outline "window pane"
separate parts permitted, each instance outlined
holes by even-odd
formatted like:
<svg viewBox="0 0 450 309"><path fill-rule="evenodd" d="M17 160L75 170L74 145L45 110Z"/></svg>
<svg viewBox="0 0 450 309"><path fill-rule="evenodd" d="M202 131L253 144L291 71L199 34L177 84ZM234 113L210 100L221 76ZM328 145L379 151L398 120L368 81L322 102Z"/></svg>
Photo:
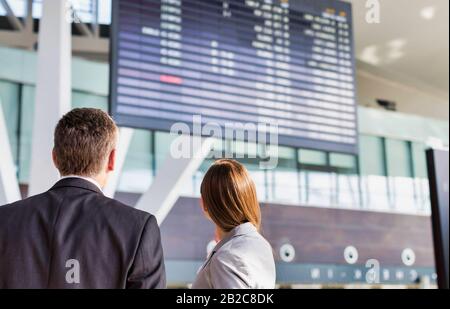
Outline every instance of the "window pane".
<svg viewBox="0 0 450 309"><path fill-rule="evenodd" d="M99 0L98 9L99 10L98 15L98 19L100 24L110 24L111 22L111 1L113 0Z"/></svg>
<svg viewBox="0 0 450 309"><path fill-rule="evenodd" d="M82 21L90 23L93 19L93 13L96 9L93 7L94 1L92 0L72 0L73 7L77 10L77 15ZM98 13L97 11L98 22L101 24L110 24L111 20L111 0L98 0ZM14 0L9 2L14 11L19 13L19 16L24 16L26 9L26 0ZM41 18L42 14L42 0L34 0L33 5L33 18ZM0 15L4 15L5 12L0 4Z"/></svg>
<svg viewBox="0 0 450 309"><path fill-rule="evenodd" d="M399 140L387 139L386 144L388 168L388 174L390 178L389 183L393 206L396 211L410 213L414 213L418 210L416 200L415 188L412 169L412 164L411 149L408 142Z"/></svg>
<svg viewBox="0 0 450 309"><path fill-rule="evenodd" d="M7 2L12 10L16 16L21 17L25 16L26 8L26 0L9 0ZM4 5L0 5L0 15L6 15L6 12L3 6Z"/></svg>
<svg viewBox="0 0 450 309"><path fill-rule="evenodd" d="M19 85L13 83L0 81L0 102L3 112L4 118L8 132L8 136L12 153L13 158L16 159L18 151L18 139L17 139L19 104Z"/></svg>
<svg viewBox="0 0 450 309"><path fill-rule="evenodd" d="M361 181L362 207L366 209L380 211L388 211L391 207L389 196L388 184L385 169L385 157L383 139L379 137L365 135L360 137L360 159Z"/></svg>
<svg viewBox="0 0 450 309"><path fill-rule="evenodd" d="M142 130L135 130L123 168L118 188L119 191L141 193L146 191L150 186L153 179L152 160L152 136L151 132Z"/></svg>
<svg viewBox="0 0 450 309"><path fill-rule="evenodd" d="M332 167L336 167L345 169L354 170L356 169L356 157L351 155L339 154L335 153L331 153L330 156L330 164Z"/></svg>
<svg viewBox="0 0 450 309"><path fill-rule="evenodd" d="M278 166L274 169L269 169L267 172L267 176L269 192L269 200L275 202L295 204L299 204L299 184L298 182L299 178L296 159L296 151L294 148L282 147L278 147L277 154L278 152Z"/></svg>
<svg viewBox="0 0 450 309"><path fill-rule="evenodd" d="M412 177L410 148L407 142L399 140L387 139L386 142L387 162L388 170L388 175L395 177Z"/></svg>
<svg viewBox="0 0 450 309"><path fill-rule="evenodd" d="M426 150L427 146L422 143L415 142L411 144L412 148L412 154L414 170L414 175L415 177L414 182L416 201L416 207L419 212L423 214L430 214L431 212L429 185L427 170L426 154Z"/></svg>
<svg viewBox="0 0 450 309"><path fill-rule="evenodd" d="M389 198L389 194L387 180L386 176L369 175L361 176L362 197L363 203L363 208L370 210L381 211L391 211L391 204Z"/></svg>
<svg viewBox="0 0 450 309"><path fill-rule="evenodd" d="M21 121L20 144L19 173L19 182L24 183L28 183L30 170L31 156L31 145L33 125L34 121L33 117L35 104L34 105L35 91L35 87L26 85L24 85L22 92L22 112Z"/></svg>
<svg viewBox="0 0 450 309"><path fill-rule="evenodd" d="M313 171L301 170L300 175L301 199L301 203L305 205L319 207L330 207L332 203L333 181L332 174L330 173Z"/></svg>
<svg viewBox="0 0 450 309"><path fill-rule="evenodd" d="M327 154L324 152L311 150L301 149L303 150L299 150L299 161L301 164L310 165L324 166L327 165Z"/></svg>
<svg viewBox="0 0 450 309"><path fill-rule="evenodd" d="M155 166L156 170L154 172L157 176L159 171L165 163L166 160L170 154L171 148L172 143L177 139L179 135L166 132L155 132ZM183 188L180 194L184 196L199 196L200 188L201 181L206 170L202 170L208 168L214 161L205 160L203 164L197 172L193 176ZM187 145L188 149L182 149L192 152L192 144Z"/></svg>
<svg viewBox="0 0 450 309"><path fill-rule="evenodd" d="M359 209L361 208L360 201L359 176L356 174L335 174L336 188L336 200L335 202L339 207L344 208Z"/></svg>
<svg viewBox="0 0 450 309"><path fill-rule="evenodd" d="M384 150L382 138L377 137L373 136L361 136L360 141L360 157L361 171L362 175L373 175L386 176L385 173Z"/></svg>
<svg viewBox="0 0 450 309"><path fill-rule="evenodd" d="M426 154L426 145L422 143L419 143L416 142L412 143L412 155L414 170L415 177L420 178L428 179L427 169Z"/></svg>
<svg viewBox="0 0 450 309"><path fill-rule="evenodd" d="M166 159L170 152L170 148L171 144L177 137L177 135L171 135L170 133L162 132L156 132L155 135L155 151L156 169L156 173L159 169L164 163L165 159Z"/></svg>
<svg viewBox="0 0 450 309"><path fill-rule="evenodd" d="M336 185L335 202L339 207L355 209L361 208L360 201L360 197L359 178L357 166L357 160L355 156L349 155L332 153L330 156L330 165L338 169L335 179Z"/></svg>
<svg viewBox="0 0 450 309"><path fill-rule="evenodd" d="M74 91L73 93L72 91L72 104L73 108L81 108L86 107L102 109L102 110L107 111L108 109L108 100L106 97Z"/></svg>
<svg viewBox="0 0 450 309"><path fill-rule="evenodd" d="M421 214L430 215L431 215L431 210L430 189L429 180L424 178L418 178L415 180L416 196L417 209Z"/></svg>

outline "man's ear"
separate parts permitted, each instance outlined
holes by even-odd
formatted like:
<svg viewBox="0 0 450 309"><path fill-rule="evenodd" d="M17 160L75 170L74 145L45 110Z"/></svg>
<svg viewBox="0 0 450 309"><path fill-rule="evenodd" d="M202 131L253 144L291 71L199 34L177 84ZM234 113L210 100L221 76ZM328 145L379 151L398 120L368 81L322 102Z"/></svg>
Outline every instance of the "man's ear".
<svg viewBox="0 0 450 309"><path fill-rule="evenodd" d="M116 156L116 149L113 149L110 153L108 159L107 171L110 172L114 171L115 170Z"/></svg>
<svg viewBox="0 0 450 309"><path fill-rule="evenodd" d="M54 164L57 169L58 169L58 165L56 153L54 149L52 151L52 159Z"/></svg>

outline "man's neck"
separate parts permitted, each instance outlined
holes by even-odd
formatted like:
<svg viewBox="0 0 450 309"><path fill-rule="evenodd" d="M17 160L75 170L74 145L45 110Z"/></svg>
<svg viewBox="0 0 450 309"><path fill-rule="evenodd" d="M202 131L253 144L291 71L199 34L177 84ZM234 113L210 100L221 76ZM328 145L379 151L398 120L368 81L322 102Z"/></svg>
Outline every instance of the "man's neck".
<svg viewBox="0 0 450 309"><path fill-rule="evenodd" d="M101 190L103 190L104 186L105 186L104 181L101 181L100 177L92 177L76 175L68 175L66 176L62 176L61 179L72 178L77 178L85 180L90 182L96 186Z"/></svg>

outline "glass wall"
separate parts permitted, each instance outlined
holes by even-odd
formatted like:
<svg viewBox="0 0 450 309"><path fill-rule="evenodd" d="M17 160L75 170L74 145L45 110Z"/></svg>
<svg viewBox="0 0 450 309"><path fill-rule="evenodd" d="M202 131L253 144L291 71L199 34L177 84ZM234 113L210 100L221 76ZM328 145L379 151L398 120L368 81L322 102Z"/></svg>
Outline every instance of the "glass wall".
<svg viewBox="0 0 450 309"><path fill-rule="evenodd" d="M297 153L295 149L284 147L278 147L275 153L278 155L278 163L276 169L271 169L266 172L267 189L266 200L285 204L300 204L300 179L298 171Z"/></svg>
<svg viewBox="0 0 450 309"><path fill-rule="evenodd" d="M149 188L153 180L154 174L154 134L151 132L140 130L136 130L130 144L130 151L124 164L123 170L120 178L118 187L120 191L129 192L144 192Z"/></svg>
<svg viewBox="0 0 450 309"><path fill-rule="evenodd" d="M18 157L19 149L18 142L19 118L19 110L17 102L19 102L20 95L20 89L19 85L9 82L4 81L0 81L0 102L2 103L3 113L5 118L8 131L8 135L12 150L14 159Z"/></svg>
<svg viewBox="0 0 450 309"><path fill-rule="evenodd" d="M77 17L81 19L84 22L91 23L95 18L102 24L110 24L111 20L111 0L70 0L73 7L77 12ZM7 1L15 15L19 17L23 17L26 15L27 7L27 0L15 0L11 1ZM33 0L33 18L41 18L42 14L42 0ZM2 5L0 5L0 15L2 16L6 15L6 11Z"/></svg>
<svg viewBox="0 0 450 309"><path fill-rule="evenodd" d="M387 181L387 173L385 149L384 139L373 136L360 136L360 172L362 203L365 208L373 210L387 211L391 209L390 204L390 193Z"/></svg>
<svg viewBox="0 0 450 309"><path fill-rule="evenodd" d="M419 142L414 142L362 134L360 138L360 156L355 156L304 149L284 147L265 149L260 145L244 143L235 143L218 141L214 149L215 157L221 157L226 153L231 153L247 166L256 184L259 197L261 201L295 206L330 207L362 210L396 212L416 214L429 214L430 208L425 155L426 146ZM28 183L31 153L32 126L34 110L34 87L0 80L0 98L5 115L13 154L16 162L19 181L24 184ZM167 133L135 130L131 144L119 182L119 192L142 193L148 189L170 150L170 145L174 137ZM86 106L107 109L107 97L78 91L74 91L72 97L74 107ZM184 187L183 196L199 196L201 179L214 160L207 159L193 177L191 182ZM274 170L262 170L258 159L248 158L247 153L264 153L262 152L277 153L279 163Z"/></svg>
<svg viewBox="0 0 450 309"><path fill-rule="evenodd" d="M426 145L422 143L414 142L411 145L411 156L413 164L412 166L414 182L414 187L415 199L417 207L420 211L426 212L431 209L430 200L430 195L428 177L426 158Z"/></svg>
<svg viewBox="0 0 450 309"><path fill-rule="evenodd" d="M300 170L299 172L300 176L301 198L300 203L306 205L312 205L326 207L331 205L332 201L333 184L332 179L332 174L328 167L329 166L328 154L323 152L308 150L298 150L298 161L300 166Z"/></svg>
<svg viewBox="0 0 450 309"><path fill-rule="evenodd" d="M385 140L386 148L386 158L388 174L388 184L391 194L390 204L392 208L406 211L407 212L416 206L415 201L414 184L412 166L412 155L409 142L390 139Z"/></svg>
<svg viewBox="0 0 450 309"><path fill-rule="evenodd" d="M333 200L332 204L345 208L356 209L361 208L362 204L361 195L361 190L358 172L358 158L355 156L331 153L329 161L333 172L333 181L335 185L334 187Z"/></svg>

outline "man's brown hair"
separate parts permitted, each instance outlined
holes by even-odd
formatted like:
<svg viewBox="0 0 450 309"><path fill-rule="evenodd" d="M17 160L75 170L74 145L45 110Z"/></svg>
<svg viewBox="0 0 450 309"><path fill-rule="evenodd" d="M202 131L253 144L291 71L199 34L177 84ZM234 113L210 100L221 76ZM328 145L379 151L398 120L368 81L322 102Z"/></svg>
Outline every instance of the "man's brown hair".
<svg viewBox="0 0 450 309"><path fill-rule="evenodd" d="M54 151L56 164L58 169L62 176L75 175L89 177L99 174L108 159L111 152L116 146L116 142L118 131L116 124L108 114L99 109L87 108L75 109L65 115L59 122L55 130L54 139Z"/></svg>
<svg viewBox="0 0 450 309"><path fill-rule="evenodd" d="M259 230L261 225L261 215L260 206L258 202L255 185L248 172L244 166L236 161L232 160L219 160L209 169L205 176L201 185L201 193L204 206L212 220L224 231L229 232L239 225L250 222Z"/></svg>

